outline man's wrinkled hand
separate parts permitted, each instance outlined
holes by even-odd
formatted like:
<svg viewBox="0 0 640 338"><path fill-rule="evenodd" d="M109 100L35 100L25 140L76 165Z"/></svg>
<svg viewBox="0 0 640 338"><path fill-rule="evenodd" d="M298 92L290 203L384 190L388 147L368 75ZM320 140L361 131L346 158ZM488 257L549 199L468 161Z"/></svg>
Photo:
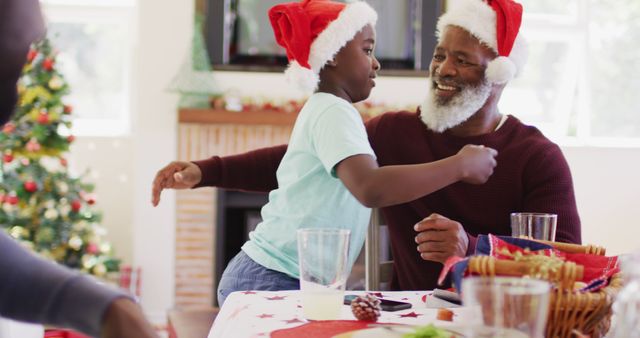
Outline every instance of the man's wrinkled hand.
<svg viewBox="0 0 640 338"><path fill-rule="evenodd" d="M460 223L449 219L441 215L434 213L419 222L414 226L414 230L418 232L415 238L417 245L417 249L420 254L422 259L432 261L443 263L451 256L456 256L465 257L469 243L468 237L464 229Z"/></svg>

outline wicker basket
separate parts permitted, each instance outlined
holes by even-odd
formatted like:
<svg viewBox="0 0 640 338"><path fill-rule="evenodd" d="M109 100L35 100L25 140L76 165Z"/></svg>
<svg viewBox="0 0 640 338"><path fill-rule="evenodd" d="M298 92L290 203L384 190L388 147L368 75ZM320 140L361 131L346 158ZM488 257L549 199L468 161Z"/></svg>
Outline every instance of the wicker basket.
<svg viewBox="0 0 640 338"><path fill-rule="evenodd" d="M612 277L608 286L596 292L582 292L573 290L576 279L581 278L582 268L571 262L565 262L555 275L546 278L556 286L551 292L550 305L546 330L546 337L573 337L578 333L585 334L592 338L602 337L608 332L611 323L612 307L615 296L622 286L622 277L619 273ZM488 256L475 256L470 259L468 269L472 274L488 276L501 275L527 275L523 271L534 269L530 263L501 260ZM516 265L520 265L518 269Z"/></svg>

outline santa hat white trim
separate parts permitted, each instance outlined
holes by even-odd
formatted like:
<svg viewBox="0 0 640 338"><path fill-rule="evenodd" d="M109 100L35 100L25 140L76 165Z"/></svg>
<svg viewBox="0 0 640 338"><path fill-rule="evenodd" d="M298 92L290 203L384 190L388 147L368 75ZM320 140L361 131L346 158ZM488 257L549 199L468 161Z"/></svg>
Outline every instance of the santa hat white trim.
<svg viewBox="0 0 640 338"><path fill-rule="evenodd" d="M377 13L371 6L364 2L359 1L345 6L336 19L331 22L327 26L316 38L311 45L308 62L312 69L304 68L295 60L291 62L285 73L286 79L308 93L314 92L317 88L319 80L319 73L326 63L330 60L360 31L367 25L375 26L377 19Z"/></svg>
<svg viewBox="0 0 640 338"><path fill-rule="evenodd" d="M466 30L487 46L498 53L496 26L496 13L487 3L481 0L457 0L450 3L451 8L441 16L437 24L437 36L440 40L447 26L457 26ZM493 60L488 64L485 76L490 83L503 84L518 76L522 71L527 60L528 52L528 47L526 41L521 34L517 34L513 47L508 57L500 56Z"/></svg>
<svg viewBox="0 0 640 338"><path fill-rule="evenodd" d="M308 93L312 92L316 90L319 82L319 75L315 73L310 69L302 66L296 61L292 60L289 65L285 71L285 78L287 82L296 86L304 92Z"/></svg>

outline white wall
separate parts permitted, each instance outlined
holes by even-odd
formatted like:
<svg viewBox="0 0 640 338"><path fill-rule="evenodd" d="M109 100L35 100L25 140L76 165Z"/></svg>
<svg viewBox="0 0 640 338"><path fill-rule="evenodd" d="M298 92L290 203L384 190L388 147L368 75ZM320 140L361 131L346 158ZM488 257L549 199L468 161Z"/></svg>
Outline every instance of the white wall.
<svg viewBox="0 0 640 338"><path fill-rule="evenodd" d="M106 238L112 245L116 256L123 260L123 264L133 264L133 203L132 168L133 153L131 147L132 141L130 137L109 138L105 137L77 137L70 150L69 163L70 170L75 174L82 174L89 170L85 182L94 184L97 201L94 208L103 214L102 224L108 231Z"/></svg>
<svg viewBox="0 0 640 338"><path fill-rule="evenodd" d="M174 284L174 258L175 198L173 194L165 194L161 205L156 208L151 207L150 186L156 171L168 162L176 158L177 125L176 96L166 91L171 79L179 69L191 41L194 12L193 1L138 0L138 31L131 34L137 34L137 43L135 51L133 90L133 123L132 138L133 160L133 257L135 264L142 267L142 304L148 316L155 322L164 322L166 318L166 311L173 306Z"/></svg>
<svg viewBox="0 0 640 338"><path fill-rule="evenodd" d="M562 147L563 151L571 167L579 212L582 220L583 242L607 247L607 254L619 254L634 251L640 249L640 221L636 220L635 216L640 198L640 148Z"/></svg>

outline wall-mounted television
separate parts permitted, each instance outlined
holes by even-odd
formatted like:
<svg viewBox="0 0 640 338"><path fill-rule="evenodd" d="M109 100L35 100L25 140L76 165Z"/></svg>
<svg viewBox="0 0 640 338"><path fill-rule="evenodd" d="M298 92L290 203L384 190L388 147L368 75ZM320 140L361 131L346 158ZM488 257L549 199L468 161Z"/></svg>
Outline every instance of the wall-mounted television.
<svg viewBox="0 0 640 338"><path fill-rule="evenodd" d="M292 0L207 0L206 7L205 37L210 58L214 67L220 69L275 70L279 71L288 64L285 51L276 44L268 18L268 9L277 4ZM443 9L443 0L366 0L378 12L376 56L381 63L383 70L427 70L436 43L435 32L436 21Z"/></svg>

